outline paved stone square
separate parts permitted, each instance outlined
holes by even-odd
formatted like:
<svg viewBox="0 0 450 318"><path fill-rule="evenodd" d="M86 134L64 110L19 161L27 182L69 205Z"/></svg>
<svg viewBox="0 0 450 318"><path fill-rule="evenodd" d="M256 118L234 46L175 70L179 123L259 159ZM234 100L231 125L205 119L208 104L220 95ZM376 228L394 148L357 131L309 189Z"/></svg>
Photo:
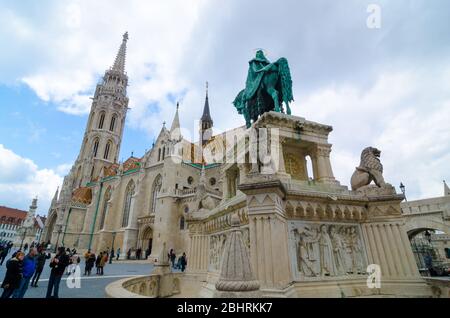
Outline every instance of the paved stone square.
<svg viewBox="0 0 450 318"><path fill-rule="evenodd" d="M91 276L84 276L84 260L82 260L80 264L81 276L81 288L68 288L67 281L68 275L64 275L60 285L59 296L61 298L101 298L106 297L105 292L105 287L112 282L113 282L122 278L150 274L154 266L147 261L118 261L111 264L108 263L104 268L104 276L95 275L96 270L94 266ZM29 287L25 295L25 298L44 298L47 290L48 280L50 273L49 260L47 260L37 288ZM6 262L11 257L11 253L10 253L3 264L0 268L0 282L2 282L5 276L6 270Z"/></svg>

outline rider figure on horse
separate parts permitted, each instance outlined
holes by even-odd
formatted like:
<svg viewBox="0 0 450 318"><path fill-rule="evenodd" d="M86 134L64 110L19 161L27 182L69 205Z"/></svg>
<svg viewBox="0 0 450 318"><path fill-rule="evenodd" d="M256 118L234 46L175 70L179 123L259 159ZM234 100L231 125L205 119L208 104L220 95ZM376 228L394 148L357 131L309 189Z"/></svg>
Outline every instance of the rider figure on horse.
<svg viewBox="0 0 450 318"><path fill-rule="evenodd" d="M264 56L263 50L256 51L256 57L249 61L249 67L245 89L240 92L233 103L237 109L239 113L244 115L247 127L251 126L251 120L256 121L259 115L271 110L278 112L283 112L282 104L283 100L287 106L287 111L290 115L290 111L288 103L293 100L292 95L292 83L288 64L286 58L281 58L273 64Z"/></svg>

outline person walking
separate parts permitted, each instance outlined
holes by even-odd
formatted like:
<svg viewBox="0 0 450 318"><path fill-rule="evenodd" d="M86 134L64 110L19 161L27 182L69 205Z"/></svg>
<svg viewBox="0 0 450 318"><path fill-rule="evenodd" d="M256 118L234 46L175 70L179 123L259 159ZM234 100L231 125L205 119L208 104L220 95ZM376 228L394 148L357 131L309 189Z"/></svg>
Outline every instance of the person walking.
<svg viewBox="0 0 450 318"><path fill-rule="evenodd" d="M176 255L173 249L171 249L169 253L169 258L172 264L172 267L175 268L175 265Z"/></svg>
<svg viewBox="0 0 450 318"><path fill-rule="evenodd" d="M36 258L36 269L31 281L31 286L34 287L38 287L37 282L38 284L39 279L44 267L46 260L50 258L51 256L49 252L47 255L41 245L40 249L38 250L39 252Z"/></svg>
<svg viewBox="0 0 450 318"><path fill-rule="evenodd" d="M25 243L24 247L24 251L27 251L28 247L28 243Z"/></svg>
<svg viewBox="0 0 450 318"><path fill-rule="evenodd" d="M85 276L88 275L89 267L88 269L89 263L89 259L91 255L91 251L89 248L84 255L85 261L85 269L84 274Z"/></svg>
<svg viewBox="0 0 450 318"><path fill-rule="evenodd" d="M16 255L7 261L6 266L7 270L1 286L4 289L1 298L10 298L13 294L14 290L20 287L20 285L22 278L22 267L23 261L25 254L22 252L17 252Z"/></svg>
<svg viewBox="0 0 450 318"><path fill-rule="evenodd" d="M109 263L112 263L112 259L113 260L115 255L114 250L113 248L111 251L111 253L109 259Z"/></svg>
<svg viewBox="0 0 450 318"><path fill-rule="evenodd" d="M100 273L100 263L103 257L103 252L99 252L101 253L97 256L97 258L95 262L96 270L96 274L99 275Z"/></svg>
<svg viewBox="0 0 450 318"><path fill-rule="evenodd" d="M108 253L106 252L105 251L101 258L99 264L100 271L100 275L104 275L104 267L106 264L108 260Z"/></svg>
<svg viewBox="0 0 450 318"><path fill-rule="evenodd" d="M22 277L18 288L14 290L12 298L23 298L29 286L30 281L35 271L36 267L36 259L37 251L35 247L31 247L28 254L24 257L23 261L22 272Z"/></svg>
<svg viewBox="0 0 450 318"><path fill-rule="evenodd" d="M92 268L93 268L96 261L96 255L94 253L90 253L86 261L86 265L87 275L90 276L91 274Z"/></svg>
<svg viewBox="0 0 450 318"><path fill-rule="evenodd" d="M180 261L181 271L184 272L187 265L187 260L186 253L184 252L180 259Z"/></svg>
<svg viewBox="0 0 450 318"><path fill-rule="evenodd" d="M116 260L119 260L120 254L120 248L118 248L117 251L117 255Z"/></svg>
<svg viewBox="0 0 450 318"><path fill-rule="evenodd" d="M60 247L56 256L52 259L50 263L50 267L52 268L49 280L47 289L46 298L52 298L52 290L53 292L53 298L58 298L58 295L60 282L65 270L69 263L69 258L65 251L64 247Z"/></svg>

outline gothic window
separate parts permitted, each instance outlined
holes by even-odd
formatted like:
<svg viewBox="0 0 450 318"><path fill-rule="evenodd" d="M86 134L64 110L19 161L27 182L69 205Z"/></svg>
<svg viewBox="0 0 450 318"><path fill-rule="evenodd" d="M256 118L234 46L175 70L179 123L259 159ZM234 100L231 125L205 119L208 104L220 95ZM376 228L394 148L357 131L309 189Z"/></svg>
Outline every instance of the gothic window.
<svg viewBox="0 0 450 318"><path fill-rule="evenodd" d="M113 115L111 119L110 127L110 131L114 131L115 122L117 117L116 115Z"/></svg>
<svg viewBox="0 0 450 318"><path fill-rule="evenodd" d="M99 139L97 139L99 138L95 139L94 144L93 153L93 157L96 157L97 155L99 144Z"/></svg>
<svg viewBox="0 0 450 318"><path fill-rule="evenodd" d="M180 218L180 230L184 230L185 228L185 220L183 216Z"/></svg>
<svg viewBox="0 0 450 318"><path fill-rule="evenodd" d="M161 159L161 148L159 148L158 151L158 161L162 160Z"/></svg>
<svg viewBox="0 0 450 318"><path fill-rule="evenodd" d="M98 128L101 129L103 128L103 126L105 118L105 114L103 111L103 114L102 112L100 116Z"/></svg>
<svg viewBox="0 0 450 318"><path fill-rule="evenodd" d="M129 219L131 204L132 197L134 194L134 190L135 186L133 180L132 182L131 180L126 189L124 203L122 223L122 227L127 227L129 223Z"/></svg>
<svg viewBox="0 0 450 318"><path fill-rule="evenodd" d="M162 184L162 179L161 175L158 175L155 179L154 184L153 182L151 201L151 213L155 213L156 211L156 204L157 194L160 192Z"/></svg>
<svg viewBox="0 0 450 318"><path fill-rule="evenodd" d="M94 176L94 167L92 167L90 176L90 180L92 181Z"/></svg>
<svg viewBox="0 0 450 318"><path fill-rule="evenodd" d="M111 147L111 141L107 141L109 142L106 144L104 155L104 159L108 159L109 152Z"/></svg>
<svg viewBox="0 0 450 318"><path fill-rule="evenodd" d="M106 190L103 202L103 206L102 213L100 218L99 229L100 230L104 228L105 220L108 208L108 201L110 200L111 196L111 187L110 187Z"/></svg>
<svg viewBox="0 0 450 318"><path fill-rule="evenodd" d="M93 120L95 117L95 112L92 112L91 117L89 120L89 129L91 129L91 127Z"/></svg>
<svg viewBox="0 0 450 318"><path fill-rule="evenodd" d="M162 158L163 161L165 157L165 147L163 147Z"/></svg>

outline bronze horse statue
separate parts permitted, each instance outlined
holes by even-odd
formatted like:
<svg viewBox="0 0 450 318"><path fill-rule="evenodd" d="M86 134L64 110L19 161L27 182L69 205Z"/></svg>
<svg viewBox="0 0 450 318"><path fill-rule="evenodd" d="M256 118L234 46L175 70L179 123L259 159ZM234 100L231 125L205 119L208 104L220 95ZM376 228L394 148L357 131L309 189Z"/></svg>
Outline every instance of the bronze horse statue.
<svg viewBox="0 0 450 318"><path fill-rule="evenodd" d="M292 90L292 82L288 63L286 58L281 58L271 64L266 58L261 50L258 50L255 58L249 61L249 69L245 89L239 92L233 103L239 114L243 114L245 119L247 128L251 126L252 121L255 122L259 116L266 112L271 111L280 112L284 113L283 102L285 103L287 115L291 114L289 103L293 101Z"/></svg>

